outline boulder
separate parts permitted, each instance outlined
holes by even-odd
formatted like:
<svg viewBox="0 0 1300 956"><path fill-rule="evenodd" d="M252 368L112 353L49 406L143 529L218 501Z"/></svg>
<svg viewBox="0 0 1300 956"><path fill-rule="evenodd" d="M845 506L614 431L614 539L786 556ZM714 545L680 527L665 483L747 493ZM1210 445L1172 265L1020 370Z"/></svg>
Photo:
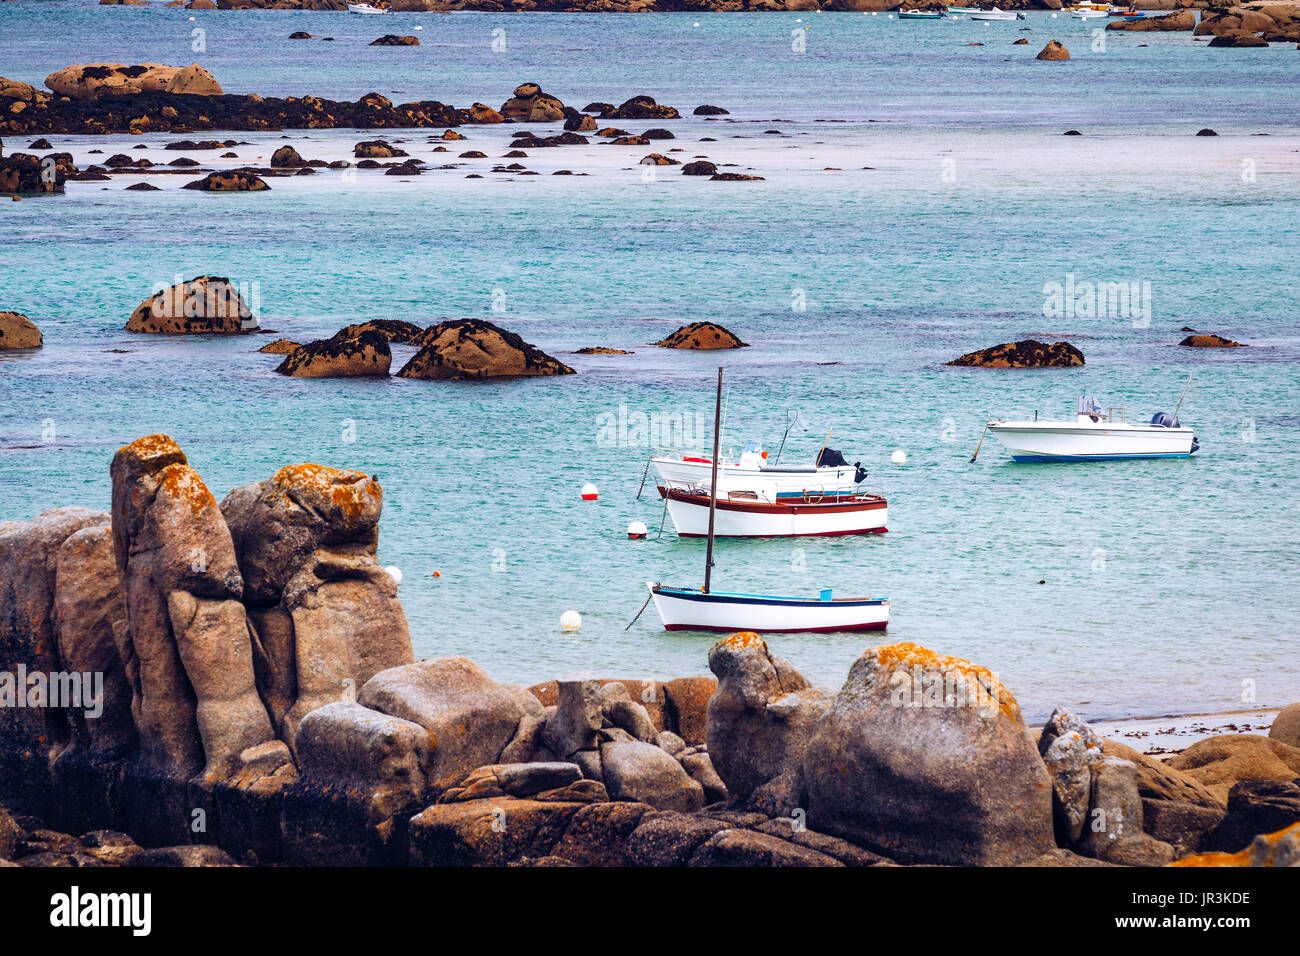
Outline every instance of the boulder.
<svg viewBox="0 0 1300 956"><path fill-rule="evenodd" d="M1036 57L1037 60L1069 60L1070 56L1068 51L1058 40L1051 40L1047 44Z"/></svg>
<svg viewBox="0 0 1300 956"><path fill-rule="evenodd" d="M707 741L713 767L732 797L743 801L758 787L790 769L799 766L815 729L830 705L830 700L806 681L787 661L771 654L765 641L753 632L741 632L722 639L709 652L709 667L718 678L718 688L709 701L707 712Z"/></svg>
<svg viewBox="0 0 1300 956"><path fill-rule="evenodd" d="M1276 739L1250 734L1228 734L1201 740L1168 761L1169 766L1196 780L1222 801L1226 802L1233 785L1243 781L1258 780L1291 780L1300 775L1300 748L1292 747Z"/></svg>
<svg viewBox="0 0 1300 956"><path fill-rule="evenodd" d="M1270 728L1269 737L1292 747L1300 747L1300 703L1295 703L1287 706L1280 711Z"/></svg>
<svg viewBox="0 0 1300 956"><path fill-rule="evenodd" d="M1082 836L1072 847L1081 854L1121 865L1140 866L1162 866L1174 859L1173 847L1150 836L1143 828L1143 806L1138 787L1138 773L1136 765L1116 757L1103 757L1091 766L1091 791L1087 823Z"/></svg>
<svg viewBox="0 0 1300 956"><path fill-rule="evenodd" d="M381 671L364 684L357 701L363 705L418 724L430 733L430 758L428 776L431 791L440 793L462 781L472 769L494 763L513 736L526 711L517 694L497 683L466 658L444 658L421 661Z"/></svg>
<svg viewBox="0 0 1300 956"><path fill-rule="evenodd" d="M1214 334L1193 334L1180 341L1179 345L1184 347L1207 348L1233 348L1246 347L1242 344Z"/></svg>
<svg viewBox="0 0 1300 956"><path fill-rule="evenodd" d="M648 804L658 809L688 812L700 809L704 804L703 787L689 776L676 759L652 744L634 741L603 744L600 748L603 781L611 798Z"/></svg>
<svg viewBox="0 0 1300 956"><path fill-rule="evenodd" d="M389 34L376 39L369 44L371 46L419 46L420 42L418 38L412 35L393 35Z"/></svg>
<svg viewBox="0 0 1300 956"><path fill-rule="evenodd" d="M406 151L394 146L383 140L373 140L357 143L354 148L354 157L374 159L405 157L409 155Z"/></svg>
<svg viewBox="0 0 1300 956"><path fill-rule="evenodd" d="M565 106L559 99L543 92L537 83L524 83L515 89L513 97L505 102L499 110L500 115L506 119L525 123L542 123L557 122L565 118Z"/></svg>
<svg viewBox="0 0 1300 956"><path fill-rule="evenodd" d="M303 717L296 738L300 778L284 797L283 824L286 862L295 865L351 865L400 864L406 862L407 820L425 804L430 743L429 733L417 724L371 710L352 702L336 701L315 709Z"/></svg>
<svg viewBox="0 0 1300 956"><path fill-rule="evenodd" d="M653 344L667 348L700 350L729 349L747 347L737 336L717 323L702 321L689 324L680 328L664 339Z"/></svg>
<svg viewBox="0 0 1300 956"><path fill-rule="evenodd" d="M1265 47L1269 46L1268 42L1261 37L1244 30L1228 30L1215 36L1209 41L1208 47L1229 48L1244 48Z"/></svg>
<svg viewBox="0 0 1300 956"><path fill-rule="evenodd" d="M474 379L504 377L561 375L574 374L574 370L524 341L517 335L484 320L464 319L443 322L425 331L413 344L420 346L420 351L397 373L399 377L429 379Z"/></svg>
<svg viewBox="0 0 1300 956"><path fill-rule="evenodd" d="M682 175L691 176L712 176L717 174L717 168L715 164L706 160L696 160L682 166Z"/></svg>
<svg viewBox="0 0 1300 956"><path fill-rule="evenodd" d="M202 179L184 184L181 188L213 192L266 191L271 188L267 183L255 174L246 170L213 171Z"/></svg>
<svg viewBox="0 0 1300 956"><path fill-rule="evenodd" d="M564 833L548 852L577 866L625 866L625 847L630 836L645 817L655 811L647 805L634 803L601 803L583 808L573 815Z"/></svg>
<svg viewBox="0 0 1300 956"><path fill-rule="evenodd" d="M1234 854L1215 852L1187 857L1176 861L1171 865L1178 867L1300 867L1300 823L1274 833L1258 835L1247 849Z"/></svg>
<svg viewBox="0 0 1300 956"><path fill-rule="evenodd" d="M579 812L592 805L581 802L545 801L503 797L458 802L434 804L410 819L410 864L418 866L501 866L519 859L545 857L564 835Z"/></svg>
<svg viewBox="0 0 1300 956"><path fill-rule="evenodd" d="M937 654L915 644L897 644L869 649L854 664L829 713L819 722L803 757L810 826L906 863L1008 865L1037 857L1053 848L1052 782L1013 696L990 672L958 658Z"/></svg>
<svg viewBox="0 0 1300 956"><path fill-rule="evenodd" d="M1052 780L1054 813L1058 838L1061 845L1069 845L1079 840L1086 825L1092 789L1092 765L1102 759L1101 740L1081 718L1057 708L1052 714L1039 739L1038 748Z"/></svg>
<svg viewBox="0 0 1300 956"><path fill-rule="evenodd" d="M258 323L234 284L226 277L200 276L154 293L134 310L126 325L126 331L159 334L233 334L258 328Z"/></svg>
<svg viewBox="0 0 1300 956"><path fill-rule="evenodd" d="M207 96L222 95L222 88L208 71L195 64L183 68L152 63L131 66L109 63L98 63L83 65L72 65L47 76L44 84L57 94L78 101L94 100L102 96L156 92L180 93Z"/></svg>
<svg viewBox="0 0 1300 956"><path fill-rule="evenodd" d="M680 760L681 765L688 775L703 788L704 801L707 806L728 800L730 795L724 783L713 768L711 759L706 751L681 755Z"/></svg>
<svg viewBox="0 0 1300 956"><path fill-rule="evenodd" d="M1083 354L1076 347L1066 342L1045 343L1034 340L1023 340L1013 343L1003 344L965 354L945 364L952 366L966 366L992 368L1034 368L1083 366L1085 362Z"/></svg>
<svg viewBox="0 0 1300 956"><path fill-rule="evenodd" d="M375 319L347 326L336 334L351 337L368 330L374 330L380 332L389 343L414 344L422 334L424 330L419 326L403 320L385 319Z"/></svg>
<svg viewBox="0 0 1300 956"><path fill-rule="evenodd" d="M310 464L283 467L268 480L234 489L221 504L244 581L243 595L258 661L259 687L281 740L294 750L298 725L311 711L334 701L356 701L358 689L378 673L414 661L407 623L393 581L377 560L378 525L382 511L383 490L375 480L362 473Z"/></svg>
<svg viewBox="0 0 1300 956"><path fill-rule="evenodd" d="M370 328L351 335L349 329L344 329L331 338L307 343L290 352L276 369L279 374L303 378L366 377L388 377L391 361L391 352L388 339L382 332Z"/></svg>
<svg viewBox="0 0 1300 956"><path fill-rule="evenodd" d="M0 351L6 350L35 349L43 346L43 337L38 327L25 316L16 312L0 312Z"/></svg>
<svg viewBox="0 0 1300 956"><path fill-rule="evenodd" d="M636 867L679 867L687 865L697 849L714 835L731 828L727 822L693 814L676 812L646 813L640 823L628 837L626 849L627 864Z"/></svg>
<svg viewBox="0 0 1300 956"><path fill-rule="evenodd" d="M680 118L679 112L674 108L668 106L657 104L654 98L647 95L638 95L628 99L613 110L601 110L600 119L675 119Z"/></svg>
<svg viewBox="0 0 1300 956"><path fill-rule="evenodd" d="M720 115L729 115L729 111L720 107L705 104L697 107L693 110L693 115L713 116Z"/></svg>
<svg viewBox="0 0 1300 956"><path fill-rule="evenodd" d="M1189 802L1207 808L1222 809L1225 801L1211 792L1195 779L1170 766L1167 761L1159 760L1139 752L1123 744L1107 739L1102 740L1102 753L1107 756L1115 756L1133 763L1138 769L1138 781L1139 791L1143 798Z"/></svg>
<svg viewBox="0 0 1300 956"><path fill-rule="evenodd" d="M294 147L286 145L276 149L271 158L270 164L272 168L299 168L306 165L301 156Z"/></svg>
<svg viewBox="0 0 1300 956"><path fill-rule="evenodd" d="M1175 858L1202 851L1205 847L1206 836L1218 826L1225 816L1225 811L1218 807L1208 807L1183 801L1144 798L1142 799L1143 817L1143 830L1152 837L1173 846Z"/></svg>
<svg viewBox="0 0 1300 956"><path fill-rule="evenodd" d="M718 680L710 675L675 679L665 682L662 686L665 714L665 726L671 729L690 745L705 744L707 731L707 712L709 701L718 688Z"/></svg>
<svg viewBox="0 0 1300 956"><path fill-rule="evenodd" d="M291 353L301 345L286 338L280 338L256 350L260 353L271 354L286 355Z"/></svg>
<svg viewBox="0 0 1300 956"><path fill-rule="evenodd" d="M659 153L651 153L644 157L639 162L640 165L658 166L663 166L682 165L676 160Z"/></svg>
<svg viewBox="0 0 1300 956"><path fill-rule="evenodd" d="M1205 840L1205 849L1233 853L1248 847L1257 834L1272 833L1300 822L1300 783L1295 780L1250 780L1233 785L1229 792L1227 813Z"/></svg>
<svg viewBox="0 0 1300 956"><path fill-rule="evenodd" d="M28 154L19 153L6 157L0 157L0 195L31 196L62 194L67 176L66 168Z"/></svg>
<svg viewBox="0 0 1300 956"><path fill-rule="evenodd" d="M477 125L488 125L504 123L505 119L499 112L484 104L475 102L466 112L465 123Z"/></svg>
<svg viewBox="0 0 1300 956"><path fill-rule="evenodd" d="M599 684L594 678L557 681L555 711L546 720L542 740L549 750L562 759L571 759L581 752L589 752L597 750L599 733L601 729L604 702L601 697Z"/></svg>

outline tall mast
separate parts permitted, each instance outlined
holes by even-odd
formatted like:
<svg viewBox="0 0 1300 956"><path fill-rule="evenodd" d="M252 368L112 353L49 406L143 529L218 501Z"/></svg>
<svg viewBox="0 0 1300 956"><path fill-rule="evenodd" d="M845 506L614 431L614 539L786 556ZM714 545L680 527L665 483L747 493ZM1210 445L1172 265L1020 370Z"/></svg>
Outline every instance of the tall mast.
<svg viewBox="0 0 1300 956"><path fill-rule="evenodd" d="M718 367L717 388L715 403L715 421L711 479L709 494L709 515L705 573L702 593L709 593L714 542L716 499L716 482L717 478L720 435L720 424L722 393L722 381L723 369Z"/></svg>

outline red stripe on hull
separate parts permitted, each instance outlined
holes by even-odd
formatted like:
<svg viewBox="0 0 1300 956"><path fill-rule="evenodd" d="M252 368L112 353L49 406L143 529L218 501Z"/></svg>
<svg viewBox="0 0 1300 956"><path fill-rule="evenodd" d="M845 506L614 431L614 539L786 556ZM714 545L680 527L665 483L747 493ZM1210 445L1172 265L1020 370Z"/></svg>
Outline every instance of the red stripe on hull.
<svg viewBox="0 0 1300 956"><path fill-rule="evenodd" d="M824 633L882 631L886 630L887 622L877 622L860 625L789 629L781 629L747 628L746 630L762 633ZM691 630L730 633L736 632L736 628L677 624L663 626L668 631Z"/></svg>

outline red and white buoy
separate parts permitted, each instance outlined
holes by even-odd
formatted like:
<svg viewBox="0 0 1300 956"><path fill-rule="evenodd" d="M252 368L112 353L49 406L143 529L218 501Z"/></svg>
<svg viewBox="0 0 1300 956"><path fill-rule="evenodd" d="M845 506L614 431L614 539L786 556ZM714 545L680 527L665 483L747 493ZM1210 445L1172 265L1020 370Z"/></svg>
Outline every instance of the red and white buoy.
<svg viewBox="0 0 1300 956"><path fill-rule="evenodd" d="M580 492L582 500L589 501L594 501L598 499L598 490L595 484L589 482L583 485Z"/></svg>
<svg viewBox="0 0 1300 956"><path fill-rule="evenodd" d="M628 525L627 534L628 539L635 540L641 540L647 537L648 530L645 524L639 521L634 521Z"/></svg>

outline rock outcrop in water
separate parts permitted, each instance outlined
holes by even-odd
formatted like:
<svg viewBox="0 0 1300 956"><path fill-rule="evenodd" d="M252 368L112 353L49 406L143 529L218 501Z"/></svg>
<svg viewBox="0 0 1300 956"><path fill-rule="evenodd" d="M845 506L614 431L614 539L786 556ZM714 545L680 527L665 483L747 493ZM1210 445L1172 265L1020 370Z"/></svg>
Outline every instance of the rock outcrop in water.
<svg viewBox="0 0 1300 956"><path fill-rule="evenodd" d="M212 192L257 192L268 191L271 187L262 179L250 170L237 169L226 171L215 171L196 181L186 183L180 188Z"/></svg>
<svg viewBox="0 0 1300 956"><path fill-rule="evenodd" d="M1060 61L1070 60L1070 56L1068 50L1058 40L1051 40L1047 44L1036 57L1037 60Z"/></svg>
<svg viewBox="0 0 1300 956"><path fill-rule="evenodd" d="M35 349L42 347L44 338L38 327L21 313L0 311L0 351Z"/></svg>
<svg viewBox="0 0 1300 956"><path fill-rule="evenodd" d="M430 379L472 379L525 376L574 375L574 370L524 341L517 335L484 320L463 319L444 322L430 328L411 344L420 345L420 350L398 373L399 377Z"/></svg>
<svg viewBox="0 0 1300 956"><path fill-rule="evenodd" d="M1197 15L1190 9L1181 9L1159 17L1145 17L1134 20L1118 20L1107 23L1106 29L1113 31L1148 32L1192 31L1197 25Z"/></svg>
<svg viewBox="0 0 1300 956"><path fill-rule="evenodd" d="M970 366L992 368L1034 368L1083 366L1085 362L1082 352L1068 342L1045 343L1035 340L1024 340L1000 345L965 354L945 364L952 366Z"/></svg>
<svg viewBox="0 0 1300 956"><path fill-rule="evenodd" d="M298 378L385 377L389 374L391 355L388 336L378 330L349 327L329 338L308 343L293 349L276 369L278 373Z"/></svg>
<svg viewBox="0 0 1300 956"><path fill-rule="evenodd" d="M653 344L661 347L678 349L697 350L729 349L747 347L747 343L740 340L738 336L716 323L705 321L700 321L681 327L664 339Z"/></svg>
<svg viewBox="0 0 1300 956"><path fill-rule="evenodd" d="M1236 342L1215 334L1193 334L1180 341L1179 345L1184 347L1205 348L1234 348L1247 347L1240 343Z"/></svg>
<svg viewBox="0 0 1300 956"><path fill-rule="evenodd" d="M66 179L66 168L55 162L48 162L31 154L15 153L7 157L0 157L0 195L37 196L63 193Z"/></svg>
<svg viewBox="0 0 1300 956"><path fill-rule="evenodd" d="M209 72L196 64L185 67L166 66L161 64L149 63L130 66L111 63L97 63L84 65L72 65L49 75L45 80L46 86L56 94L78 101L89 101L108 96L133 95L143 93L167 93L217 97L223 93L221 86Z"/></svg>
<svg viewBox="0 0 1300 956"><path fill-rule="evenodd" d="M159 334L235 334L257 328L257 321L237 287L225 277L200 276L160 291L143 301L133 312L126 325L126 331Z"/></svg>
<svg viewBox="0 0 1300 956"><path fill-rule="evenodd" d="M506 119L519 122L538 123L558 122L564 119L566 107L559 99L543 92L538 84L530 82L522 84L515 89L513 96L500 107L499 114Z"/></svg>

